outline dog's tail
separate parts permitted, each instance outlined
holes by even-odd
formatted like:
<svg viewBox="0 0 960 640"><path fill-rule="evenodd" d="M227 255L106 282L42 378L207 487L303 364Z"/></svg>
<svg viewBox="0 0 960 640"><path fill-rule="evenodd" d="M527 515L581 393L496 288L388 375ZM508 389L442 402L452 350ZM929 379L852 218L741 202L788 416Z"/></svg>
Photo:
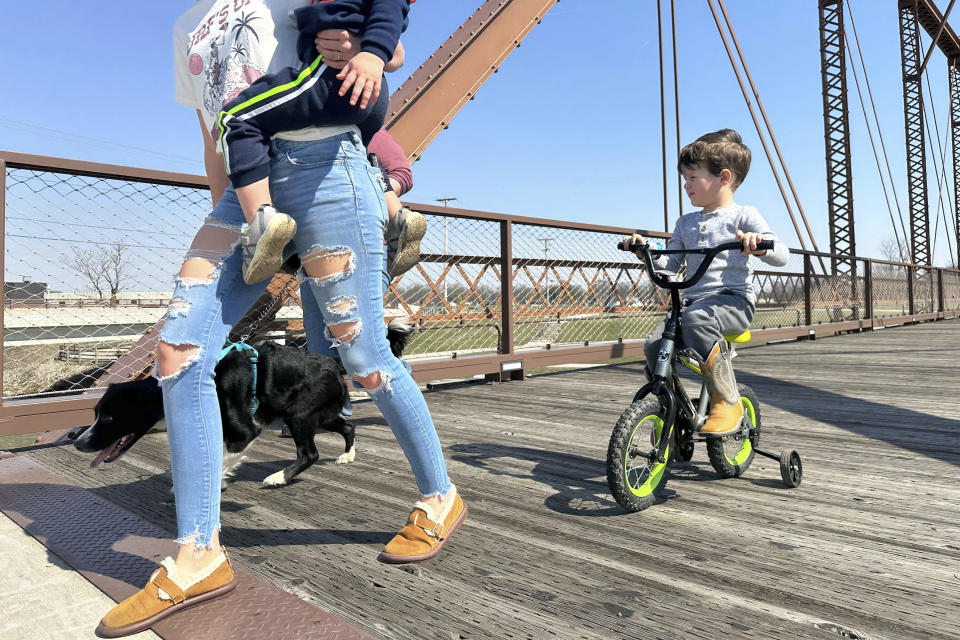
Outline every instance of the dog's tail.
<svg viewBox="0 0 960 640"><path fill-rule="evenodd" d="M392 353L398 358L402 357L402 354L414 329L408 317L399 317L393 319L388 323L387 330L387 337Z"/></svg>

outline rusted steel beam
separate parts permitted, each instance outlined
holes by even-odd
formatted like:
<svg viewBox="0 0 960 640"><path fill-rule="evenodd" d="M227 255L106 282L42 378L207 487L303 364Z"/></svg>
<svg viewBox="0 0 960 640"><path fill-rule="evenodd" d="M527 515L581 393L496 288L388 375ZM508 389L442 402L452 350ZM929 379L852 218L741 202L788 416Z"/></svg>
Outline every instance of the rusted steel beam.
<svg viewBox="0 0 960 640"><path fill-rule="evenodd" d="M918 72L920 61L920 43L918 23L920 0L899 0L899 13L905 129L907 170L911 236L910 241L911 263L929 263L929 221L927 197L927 180L924 129L924 111L921 86L921 78Z"/></svg>
<svg viewBox="0 0 960 640"><path fill-rule="evenodd" d="M960 56L960 39L948 24L944 24L944 17L932 0L901 0L900 8L912 9L915 13L919 25L925 30L929 37L937 39L935 44L949 60Z"/></svg>
<svg viewBox="0 0 960 640"><path fill-rule="evenodd" d="M954 212L960 212L960 58L948 61L948 74L950 98L950 125L953 168L954 196L955 205ZM955 216L954 220L955 226L956 255L960 257L960 216Z"/></svg>
<svg viewBox="0 0 960 640"><path fill-rule="evenodd" d="M411 161L417 160L429 144L450 122L467 101L473 98L480 86L487 80L558 0L487 0L391 96L386 127L399 142Z"/></svg>
<svg viewBox="0 0 960 640"><path fill-rule="evenodd" d="M850 134L846 74L846 52L843 13L843 0L819 0L821 70L827 174L828 213L830 232L830 252L836 254L855 255L854 217L850 144ZM832 259L832 274L850 273L856 270L853 261L834 259Z"/></svg>

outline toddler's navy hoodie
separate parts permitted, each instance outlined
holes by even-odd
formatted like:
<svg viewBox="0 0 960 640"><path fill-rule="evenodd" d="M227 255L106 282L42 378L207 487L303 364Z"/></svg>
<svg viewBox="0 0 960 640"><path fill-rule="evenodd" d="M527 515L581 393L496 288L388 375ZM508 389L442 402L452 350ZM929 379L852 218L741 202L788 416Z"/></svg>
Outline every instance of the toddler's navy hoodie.
<svg viewBox="0 0 960 640"><path fill-rule="evenodd" d="M313 4L294 10L300 35L298 41L298 52L302 61L310 62L316 57L315 38L318 32L327 29L341 29L362 35L361 51L372 53L387 62L392 58L401 34L407 28L409 6L414 0L319 0Z"/></svg>

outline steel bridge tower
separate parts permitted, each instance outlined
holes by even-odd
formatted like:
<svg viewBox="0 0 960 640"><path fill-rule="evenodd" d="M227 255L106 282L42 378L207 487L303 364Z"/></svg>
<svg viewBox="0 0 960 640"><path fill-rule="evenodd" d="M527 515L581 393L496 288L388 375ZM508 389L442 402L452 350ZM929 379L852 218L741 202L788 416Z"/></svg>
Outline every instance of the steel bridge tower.
<svg viewBox="0 0 960 640"><path fill-rule="evenodd" d="M831 254L856 255L854 221L849 119L847 93L845 43L843 15L843 0L819 0L821 66L826 156L826 170ZM834 275L844 274L855 275L855 263L832 257L831 270Z"/></svg>

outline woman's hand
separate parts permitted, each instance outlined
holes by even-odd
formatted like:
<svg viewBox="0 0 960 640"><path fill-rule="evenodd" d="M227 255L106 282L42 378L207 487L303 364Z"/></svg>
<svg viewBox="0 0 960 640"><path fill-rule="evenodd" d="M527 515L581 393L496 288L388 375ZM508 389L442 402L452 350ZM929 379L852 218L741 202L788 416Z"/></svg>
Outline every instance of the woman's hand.
<svg viewBox="0 0 960 640"><path fill-rule="evenodd" d="M347 64L360 50L361 38L344 30L332 29L328 29L318 32L315 41L317 52L323 55L325 65L335 69L343 69Z"/></svg>
<svg viewBox="0 0 960 640"><path fill-rule="evenodd" d="M359 108L364 109L372 102L376 102L380 92L384 66L384 61L373 53L361 52L354 55L336 77L343 81L338 95L343 96L352 88L352 93L349 100L350 105L356 105L360 99Z"/></svg>
<svg viewBox="0 0 960 640"><path fill-rule="evenodd" d="M764 239L762 234L754 232L744 232L738 229L737 234L737 240L742 242L743 247L742 251L742 255L754 255L761 256L766 254L766 250L760 251L756 251L757 243Z"/></svg>
<svg viewBox="0 0 960 640"><path fill-rule="evenodd" d="M646 241L643 236L637 233L623 237L622 242L622 246L625 248L638 244L646 244ZM633 251L638 258L642 258L642 254L638 251Z"/></svg>

